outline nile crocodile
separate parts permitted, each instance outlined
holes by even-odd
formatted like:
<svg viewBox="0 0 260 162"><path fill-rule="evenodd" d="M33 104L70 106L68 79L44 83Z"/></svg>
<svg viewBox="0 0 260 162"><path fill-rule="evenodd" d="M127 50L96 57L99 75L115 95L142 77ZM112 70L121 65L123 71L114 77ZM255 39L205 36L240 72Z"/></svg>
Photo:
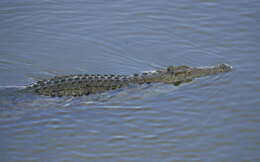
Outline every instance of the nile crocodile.
<svg viewBox="0 0 260 162"><path fill-rule="evenodd" d="M79 96L93 94L115 89L125 87L131 84L145 84L161 82L163 83L170 84L178 85L185 82L189 82L196 78L219 73L231 71L231 66L224 64L219 64L212 67L189 67L184 65L178 66L170 66L166 69L162 69L151 72L144 72L139 74L127 75L98 75L100 74L92 75L87 74L83 75L73 75L57 76L48 80L39 81L33 84L26 87L25 90L28 90L40 95L51 96Z"/></svg>

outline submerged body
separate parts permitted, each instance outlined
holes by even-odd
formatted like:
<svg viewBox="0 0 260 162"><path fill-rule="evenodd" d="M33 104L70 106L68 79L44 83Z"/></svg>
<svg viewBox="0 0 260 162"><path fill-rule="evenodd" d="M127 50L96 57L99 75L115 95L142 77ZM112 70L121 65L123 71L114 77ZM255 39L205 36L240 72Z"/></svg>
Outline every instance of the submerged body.
<svg viewBox="0 0 260 162"><path fill-rule="evenodd" d="M140 84L161 82L164 83L178 85L182 83L191 81L196 78L230 71L231 70L231 66L224 64L220 64L213 67L200 67L202 68L183 66L170 66L166 69L159 70L152 72L129 75L87 75L89 74L81 75L72 75L60 76L47 80L43 80L29 86L25 89L40 95L51 96L79 96L86 95L103 92L127 86L131 84Z"/></svg>

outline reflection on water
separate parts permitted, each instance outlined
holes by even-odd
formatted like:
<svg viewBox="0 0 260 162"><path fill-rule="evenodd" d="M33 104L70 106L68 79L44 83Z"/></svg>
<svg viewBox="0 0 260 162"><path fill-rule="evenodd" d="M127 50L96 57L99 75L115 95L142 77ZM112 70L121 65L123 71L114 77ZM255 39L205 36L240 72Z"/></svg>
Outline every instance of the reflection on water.
<svg viewBox="0 0 260 162"><path fill-rule="evenodd" d="M36 1L29 0L21 1L15 0L11 1L3 0L0 3L0 135L1 142L0 153L1 161L142 161L188 161L192 160L205 161L238 161L242 160L259 161L259 128L260 124L259 97L259 57L257 21L259 2L255 0L247 1L209 1L205 0L193 1L129 1L125 0L121 1ZM170 65L209 66L219 63L227 63L233 66L232 72L215 76L205 77L177 87L172 85L156 84L131 87L89 96L53 98L24 93L19 91L23 86L40 79L49 78L56 75L82 73L121 74L130 74L141 71L152 70Z"/></svg>

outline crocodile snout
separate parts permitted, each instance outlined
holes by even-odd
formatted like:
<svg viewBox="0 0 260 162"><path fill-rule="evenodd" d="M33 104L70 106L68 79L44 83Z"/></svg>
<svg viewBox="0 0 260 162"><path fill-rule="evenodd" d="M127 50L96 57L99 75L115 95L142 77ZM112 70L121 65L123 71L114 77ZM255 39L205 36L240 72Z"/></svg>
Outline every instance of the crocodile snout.
<svg viewBox="0 0 260 162"><path fill-rule="evenodd" d="M223 72L227 72L232 70L232 66L231 66L227 64L218 64L216 68L217 68Z"/></svg>

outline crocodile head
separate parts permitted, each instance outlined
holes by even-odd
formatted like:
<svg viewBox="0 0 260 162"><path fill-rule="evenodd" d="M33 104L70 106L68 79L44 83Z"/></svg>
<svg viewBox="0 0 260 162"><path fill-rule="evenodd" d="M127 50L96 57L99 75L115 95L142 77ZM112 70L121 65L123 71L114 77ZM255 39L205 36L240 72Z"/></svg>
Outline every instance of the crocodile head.
<svg viewBox="0 0 260 162"><path fill-rule="evenodd" d="M172 83L176 85L180 84L184 82L188 82L193 80L193 79L209 75L217 74L219 73L231 71L232 67L230 65L224 64L218 64L218 65L211 67L189 67L184 65L178 66L169 66L167 69L163 78L163 82L168 83Z"/></svg>

